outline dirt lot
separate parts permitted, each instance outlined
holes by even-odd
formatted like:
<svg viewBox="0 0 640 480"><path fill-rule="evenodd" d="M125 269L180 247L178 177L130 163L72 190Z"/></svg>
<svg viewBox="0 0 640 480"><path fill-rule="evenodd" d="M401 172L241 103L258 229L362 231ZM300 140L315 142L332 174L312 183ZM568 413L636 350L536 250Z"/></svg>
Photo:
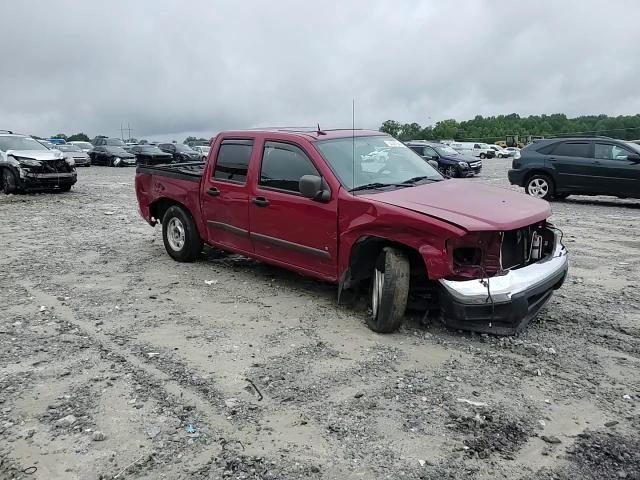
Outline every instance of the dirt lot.
<svg viewBox="0 0 640 480"><path fill-rule="evenodd" d="M152 229L139 218L133 187L134 170L94 167L80 170L78 183L71 193L0 197L0 478L48 479L307 479L494 479L640 478L640 232L640 201L578 197L553 203L554 221L563 229L571 257L570 279L523 335L499 338L446 330L437 323L426 325L411 317L399 333L378 336L366 328L362 309L336 305L337 288L239 257L213 251L194 264L177 264L165 254L159 228ZM486 160L483 176L468 182L487 182L506 187L507 160Z"/></svg>

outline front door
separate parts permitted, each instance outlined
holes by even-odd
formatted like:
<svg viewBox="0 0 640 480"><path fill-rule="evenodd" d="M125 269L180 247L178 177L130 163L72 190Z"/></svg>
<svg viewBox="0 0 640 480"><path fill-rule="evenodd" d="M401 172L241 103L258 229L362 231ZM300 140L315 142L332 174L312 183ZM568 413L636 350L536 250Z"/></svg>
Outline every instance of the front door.
<svg viewBox="0 0 640 480"><path fill-rule="evenodd" d="M304 175L320 175L317 168L303 149L296 145L277 141L266 141L261 153L262 157L257 182L249 206L250 226L251 234L256 254L325 276L336 276L337 266L337 202L335 192L329 202L323 203L304 197L300 194L298 186L300 178Z"/></svg>
<svg viewBox="0 0 640 480"><path fill-rule="evenodd" d="M244 139L228 138L221 141L214 153L215 162L209 177L203 182L202 203L203 215L207 225L208 242L213 245L219 245L237 251L249 253L253 253L253 248L249 233L249 189L247 185L248 172L253 150L254 139Z"/></svg>
<svg viewBox="0 0 640 480"><path fill-rule="evenodd" d="M634 161L628 160L628 156L636 153L631 150L620 145L603 141L599 141L595 143L594 157L595 155L594 178L594 182L598 187L602 193L625 196L637 196L640 189L640 164Z"/></svg>

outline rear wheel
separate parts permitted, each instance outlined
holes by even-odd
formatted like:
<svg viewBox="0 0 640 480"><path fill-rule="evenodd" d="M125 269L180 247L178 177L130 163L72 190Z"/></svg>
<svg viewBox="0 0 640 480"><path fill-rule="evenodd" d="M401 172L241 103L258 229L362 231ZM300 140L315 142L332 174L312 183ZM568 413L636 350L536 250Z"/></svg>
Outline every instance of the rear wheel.
<svg viewBox="0 0 640 480"><path fill-rule="evenodd" d="M478 156L482 159L485 159L486 158L486 154L484 153L482 153Z"/></svg>
<svg viewBox="0 0 640 480"><path fill-rule="evenodd" d="M189 213L179 206L171 206L166 212L162 221L163 235L163 239L166 251L174 260L181 262L190 262L196 259L202 251L203 243L200 237L195 224Z"/></svg>
<svg viewBox="0 0 640 480"><path fill-rule="evenodd" d="M2 183L2 189L5 194L15 193L17 189L17 184L16 179L12 171L6 168L0 171Z"/></svg>
<svg viewBox="0 0 640 480"><path fill-rule="evenodd" d="M392 247L386 247L380 252L375 265L370 285L371 314L367 320L368 325L374 332L385 333L394 331L400 327L406 309L410 282L410 267L408 259L402 251Z"/></svg>
<svg viewBox="0 0 640 480"><path fill-rule="evenodd" d="M532 196L548 200L554 195L554 189L553 182L549 176L542 174L536 174L528 178L525 187L526 193Z"/></svg>

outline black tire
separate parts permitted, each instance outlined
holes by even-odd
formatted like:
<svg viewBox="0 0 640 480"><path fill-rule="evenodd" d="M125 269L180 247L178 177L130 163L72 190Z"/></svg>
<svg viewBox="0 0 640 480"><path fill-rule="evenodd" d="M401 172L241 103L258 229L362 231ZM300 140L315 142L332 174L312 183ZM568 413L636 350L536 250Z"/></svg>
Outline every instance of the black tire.
<svg viewBox="0 0 640 480"><path fill-rule="evenodd" d="M11 170L5 168L0 171L2 183L2 191L6 194L11 194L17 192L17 182L15 176Z"/></svg>
<svg viewBox="0 0 640 480"><path fill-rule="evenodd" d="M444 174L452 178L457 178L459 175L458 169L454 165L450 165L445 168Z"/></svg>
<svg viewBox="0 0 640 480"><path fill-rule="evenodd" d="M370 329L376 332L383 333L393 332L401 326L407 305L410 281L410 269L409 260L403 252L393 247L385 247L378 256L371 279L369 300L371 304L371 313L367 318L367 323ZM382 284L376 287L376 283L381 280Z"/></svg>
<svg viewBox="0 0 640 480"><path fill-rule="evenodd" d="M482 159L485 159L486 158L486 154L482 153L478 156Z"/></svg>
<svg viewBox="0 0 640 480"><path fill-rule="evenodd" d="M173 205L166 211L162 220L163 241L167 253L175 260L181 262L190 262L198 258L203 248L203 244L191 215L182 207Z"/></svg>
<svg viewBox="0 0 640 480"><path fill-rule="evenodd" d="M525 185L525 189L526 193L537 198L548 200L554 195L555 187L552 179L548 175L542 174L535 174L527 178Z"/></svg>
<svg viewBox="0 0 640 480"><path fill-rule="evenodd" d="M60 192L69 192L71 190L72 186L73 185L62 185L64 186L60 186L59 189Z"/></svg>

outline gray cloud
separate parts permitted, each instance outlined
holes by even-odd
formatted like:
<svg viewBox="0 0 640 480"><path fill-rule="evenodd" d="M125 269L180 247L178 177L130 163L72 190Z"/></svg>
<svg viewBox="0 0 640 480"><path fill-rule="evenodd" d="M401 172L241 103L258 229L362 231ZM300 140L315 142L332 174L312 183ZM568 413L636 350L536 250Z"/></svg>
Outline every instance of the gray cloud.
<svg viewBox="0 0 640 480"><path fill-rule="evenodd" d="M182 139L188 133L210 135L222 129L272 125L299 125L350 126L352 97L356 99L357 125L376 128L387 119L426 124L447 118L461 119L502 113L633 114L640 112L640 3L632 0L600 1L408 1L303 2L291 0L273 2L253 1L112 1L108 2L24 0L3 5L3 24L0 35L4 58L0 61L0 127L43 135L57 132L119 135L120 124L130 122L135 137Z"/></svg>

